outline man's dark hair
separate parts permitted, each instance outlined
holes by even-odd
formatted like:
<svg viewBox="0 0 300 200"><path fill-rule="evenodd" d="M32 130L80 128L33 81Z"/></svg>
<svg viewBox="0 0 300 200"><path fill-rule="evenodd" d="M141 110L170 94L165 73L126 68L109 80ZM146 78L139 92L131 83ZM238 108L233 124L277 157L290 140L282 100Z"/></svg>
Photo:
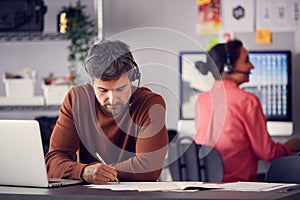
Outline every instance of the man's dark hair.
<svg viewBox="0 0 300 200"><path fill-rule="evenodd" d="M100 79L105 81L118 79L124 72L129 72L134 66L134 59L128 45L123 42L117 40L117 41L102 40L98 43L92 46L87 57L85 65L86 70L92 79ZM131 77L132 72L129 76Z"/></svg>

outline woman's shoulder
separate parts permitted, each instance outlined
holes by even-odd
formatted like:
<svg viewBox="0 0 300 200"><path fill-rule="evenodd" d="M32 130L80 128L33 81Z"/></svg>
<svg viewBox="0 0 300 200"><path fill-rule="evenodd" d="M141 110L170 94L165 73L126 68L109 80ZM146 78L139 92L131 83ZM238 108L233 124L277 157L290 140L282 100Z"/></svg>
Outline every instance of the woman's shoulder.
<svg viewBox="0 0 300 200"><path fill-rule="evenodd" d="M241 102L245 102L243 104L247 105L249 107L256 107L261 105L259 98L253 93L242 89L240 89L240 93L239 97L241 101Z"/></svg>
<svg viewBox="0 0 300 200"><path fill-rule="evenodd" d="M244 98L254 101L259 101L259 98L253 93L243 89L241 89L239 90L242 96L244 96Z"/></svg>

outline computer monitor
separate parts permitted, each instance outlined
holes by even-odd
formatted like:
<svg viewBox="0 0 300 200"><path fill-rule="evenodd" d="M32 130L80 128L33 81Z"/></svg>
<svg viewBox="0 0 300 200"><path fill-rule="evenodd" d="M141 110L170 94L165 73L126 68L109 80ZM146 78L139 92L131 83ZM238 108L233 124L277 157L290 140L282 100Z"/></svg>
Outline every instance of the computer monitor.
<svg viewBox="0 0 300 200"><path fill-rule="evenodd" d="M249 51L249 58L255 67L252 71L250 77L250 81L241 85L240 87L257 95L260 100L263 110L267 120L267 124L270 135L275 136L291 135L293 131L292 112L291 77L291 51ZM214 78L210 72L206 75L202 75L195 66L195 62L201 60L206 62L206 52L194 51L192 52L180 52L179 58L180 68L180 119L178 123L178 131L183 132L191 136L196 133L194 122L194 112L196 100L199 93L209 90L213 86Z"/></svg>
<svg viewBox="0 0 300 200"><path fill-rule="evenodd" d="M195 62L200 60L206 63L207 59L207 53L203 51L190 51L188 52L180 52L179 54L180 88L180 120L178 121L177 128L179 133L193 137L196 133L194 121L194 113L195 105L197 97L201 92L208 91L212 86L215 79L210 72L206 75L202 75L199 71L195 66Z"/></svg>
<svg viewBox="0 0 300 200"><path fill-rule="evenodd" d="M292 88L291 80L292 76L291 71L291 51L249 51L249 58L255 68L251 72L250 77L250 81L241 85L241 87L248 91L253 92L260 100L265 116L267 120L268 129L271 135L291 135L293 131L292 120L292 103L291 86Z"/></svg>

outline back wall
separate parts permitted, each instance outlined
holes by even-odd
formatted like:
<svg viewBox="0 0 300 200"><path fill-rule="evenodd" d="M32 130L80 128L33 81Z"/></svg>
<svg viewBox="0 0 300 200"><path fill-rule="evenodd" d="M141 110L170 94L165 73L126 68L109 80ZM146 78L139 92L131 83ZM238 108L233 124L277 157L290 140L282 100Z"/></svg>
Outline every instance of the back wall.
<svg viewBox="0 0 300 200"><path fill-rule="evenodd" d="M208 38L215 35L200 35L196 34L196 17L197 15L196 0L155 0L151 1L147 0L103 0L103 34L104 38L115 38L124 40L132 47L134 55L141 69L142 75L141 85L147 86L159 93L165 98L167 105L167 124L168 128L177 128L177 122L179 118L179 62L178 53L181 51L201 51L206 45ZM256 44L256 34L252 33L236 33L236 38L241 39L248 50L274 50L278 49L285 50L291 50L293 58L292 75L293 73L292 81L293 87L292 91L293 101L292 105L294 125L294 134L300 134L300 105L297 105L300 99L296 86L300 84L300 68L296 66L300 65L300 55L294 54L294 45L300 45L293 42L294 32L273 33L272 43L267 45L262 45Z"/></svg>

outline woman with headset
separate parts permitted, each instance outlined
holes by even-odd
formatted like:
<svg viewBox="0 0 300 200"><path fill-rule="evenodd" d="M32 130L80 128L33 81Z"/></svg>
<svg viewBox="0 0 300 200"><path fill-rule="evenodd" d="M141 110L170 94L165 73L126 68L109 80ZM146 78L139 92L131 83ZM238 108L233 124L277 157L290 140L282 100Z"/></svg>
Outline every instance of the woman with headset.
<svg viewBox="0 0 300 200"><path fill-rule="evenodd" d="M291 155L300 151L300 140L295 138L288 140L285 144L274 142L270 136L267 129L265 117L259 99L253 94L239 88L239 85L249 81L250 72L254 67L249 60L248 52L240 40L234 40L227 43L218 44L211 49L208 53L207 64L200 61L196 62L196 67L201 73L205 75L210 71L216 79L211 90L200 94L197 99L195 110L195 121L197 133L194 140L198 144L205 144L215 147L220 153L223 161L224 169L224 182L241 181L257 181L258 160L264 160L270 162L276 158Z"/></svg>

